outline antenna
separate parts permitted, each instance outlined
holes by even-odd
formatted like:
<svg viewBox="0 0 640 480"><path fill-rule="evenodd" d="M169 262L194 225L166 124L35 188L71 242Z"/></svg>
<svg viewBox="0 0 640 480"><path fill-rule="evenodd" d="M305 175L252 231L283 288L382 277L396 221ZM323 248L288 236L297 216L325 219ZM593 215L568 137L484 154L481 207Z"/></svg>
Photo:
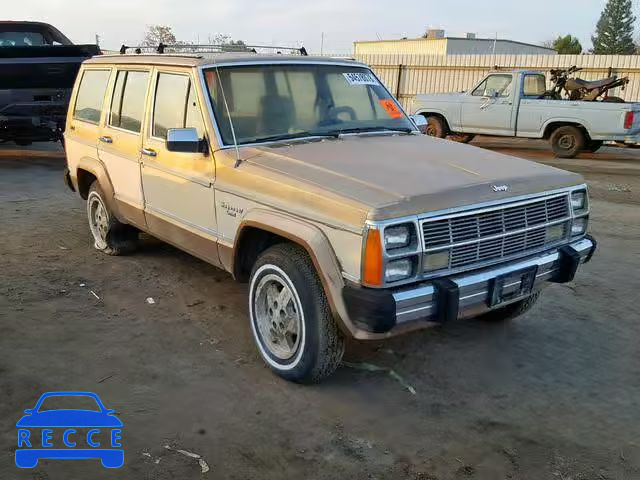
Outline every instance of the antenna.
<svg viewBox="0 0 640 480"><path fill-rule="evenodd" d="M218 65L214 57L213 61L216 71L217 79L219 83L222 95L223 101L229 122L231 130L233 141L236 154L236 161L233 168L237 168L241 164L242 160L241 161L235 130L231 116L228 104L226 97L223 83L219 73Z"/></svg>

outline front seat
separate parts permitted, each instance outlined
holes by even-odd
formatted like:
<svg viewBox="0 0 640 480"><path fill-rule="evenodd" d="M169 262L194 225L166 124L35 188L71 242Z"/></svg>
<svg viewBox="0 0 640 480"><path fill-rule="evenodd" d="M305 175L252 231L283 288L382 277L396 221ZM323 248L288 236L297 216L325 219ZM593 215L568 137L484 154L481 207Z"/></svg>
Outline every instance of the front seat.
<svg viewBox="0 0 640 480"><path fill-rule="evenodd" d="M258 130L260 135L269 135L286 134L293 126L295 122L295 115L293 103L291 98L278 95L266 95L261 98L258 115Z"/></svg>

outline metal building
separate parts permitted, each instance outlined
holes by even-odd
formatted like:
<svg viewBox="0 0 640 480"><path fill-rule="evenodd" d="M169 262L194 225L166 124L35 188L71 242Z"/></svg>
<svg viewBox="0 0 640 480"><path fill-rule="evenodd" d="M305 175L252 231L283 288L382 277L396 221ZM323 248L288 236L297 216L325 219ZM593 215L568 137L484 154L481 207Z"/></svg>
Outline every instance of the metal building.
<svg viewBox="0 0 640 480"><path fill-rule="evenodd" d="M444 30L429 30L426 38L392 40L362 41L354 42L354 51L355 55L364 54L408 54L431 55L458 55L465 54L470 55L493 54L499 55L512 54L520 55L541 54L556 55L556 50L537 45L502 39L477 38L475 34L469 33L464 37L446 37Z"/></svg>

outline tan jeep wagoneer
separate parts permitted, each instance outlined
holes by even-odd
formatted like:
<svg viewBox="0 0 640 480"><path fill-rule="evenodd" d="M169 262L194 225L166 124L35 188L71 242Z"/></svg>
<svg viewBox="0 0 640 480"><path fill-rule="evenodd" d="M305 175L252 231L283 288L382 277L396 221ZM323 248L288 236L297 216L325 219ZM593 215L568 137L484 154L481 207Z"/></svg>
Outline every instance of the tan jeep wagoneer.
<svg viewBox="0 0 640 480"><path fill-rule="evenodd" d="M249 283L250 326L262 359L279 375L293 381L317 381L333 372L343 356L345 335L359 339L379 339L467 317L512 318L531 308L545 284L572 281L579 265L591 259L596 243L587 233L589 209L586 187L581 176L543 165L423 135L368 66L352 61L302 56L223 53L215 55L156 54L100 56L86 61L80 70L71 101L66 128L67 184L86 200L89 225L96 248L112 256L133 251L140 231L147 232L231 273L238 280Z"/></svg>

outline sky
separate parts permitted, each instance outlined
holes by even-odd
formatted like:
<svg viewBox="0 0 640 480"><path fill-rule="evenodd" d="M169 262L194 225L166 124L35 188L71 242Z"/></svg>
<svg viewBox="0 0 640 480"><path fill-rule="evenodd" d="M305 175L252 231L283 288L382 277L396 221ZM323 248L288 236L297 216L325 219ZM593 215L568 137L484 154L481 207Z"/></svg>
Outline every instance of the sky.
<svg viewBox="0 0 640 480"><path fill-rule="evenodd" d="M502 38L537 44L568 33L577 36L585 48L591 48L590 37L607 0L448 0L405 0L401 2L385 0L176 0L109 0L97 2L93 0L3 0L1 19L42 21L53 24L76 43L93 43L98 33L102 48L117 49L122 44L139 45L148 24L170 25L179 40L204 43L209 35L222 33L250 44L262 44L286 46L304 46L313 53L319 53L324 32L324 53L350 53L355 40L397 39L404 37L418 37L428 28L442 28L451 36L462 36L467 32L477 33L479 37ZM634 13L640 19L640 0L633 0ZM640 38L640 20L637 24L636 38Z"/></svg>

